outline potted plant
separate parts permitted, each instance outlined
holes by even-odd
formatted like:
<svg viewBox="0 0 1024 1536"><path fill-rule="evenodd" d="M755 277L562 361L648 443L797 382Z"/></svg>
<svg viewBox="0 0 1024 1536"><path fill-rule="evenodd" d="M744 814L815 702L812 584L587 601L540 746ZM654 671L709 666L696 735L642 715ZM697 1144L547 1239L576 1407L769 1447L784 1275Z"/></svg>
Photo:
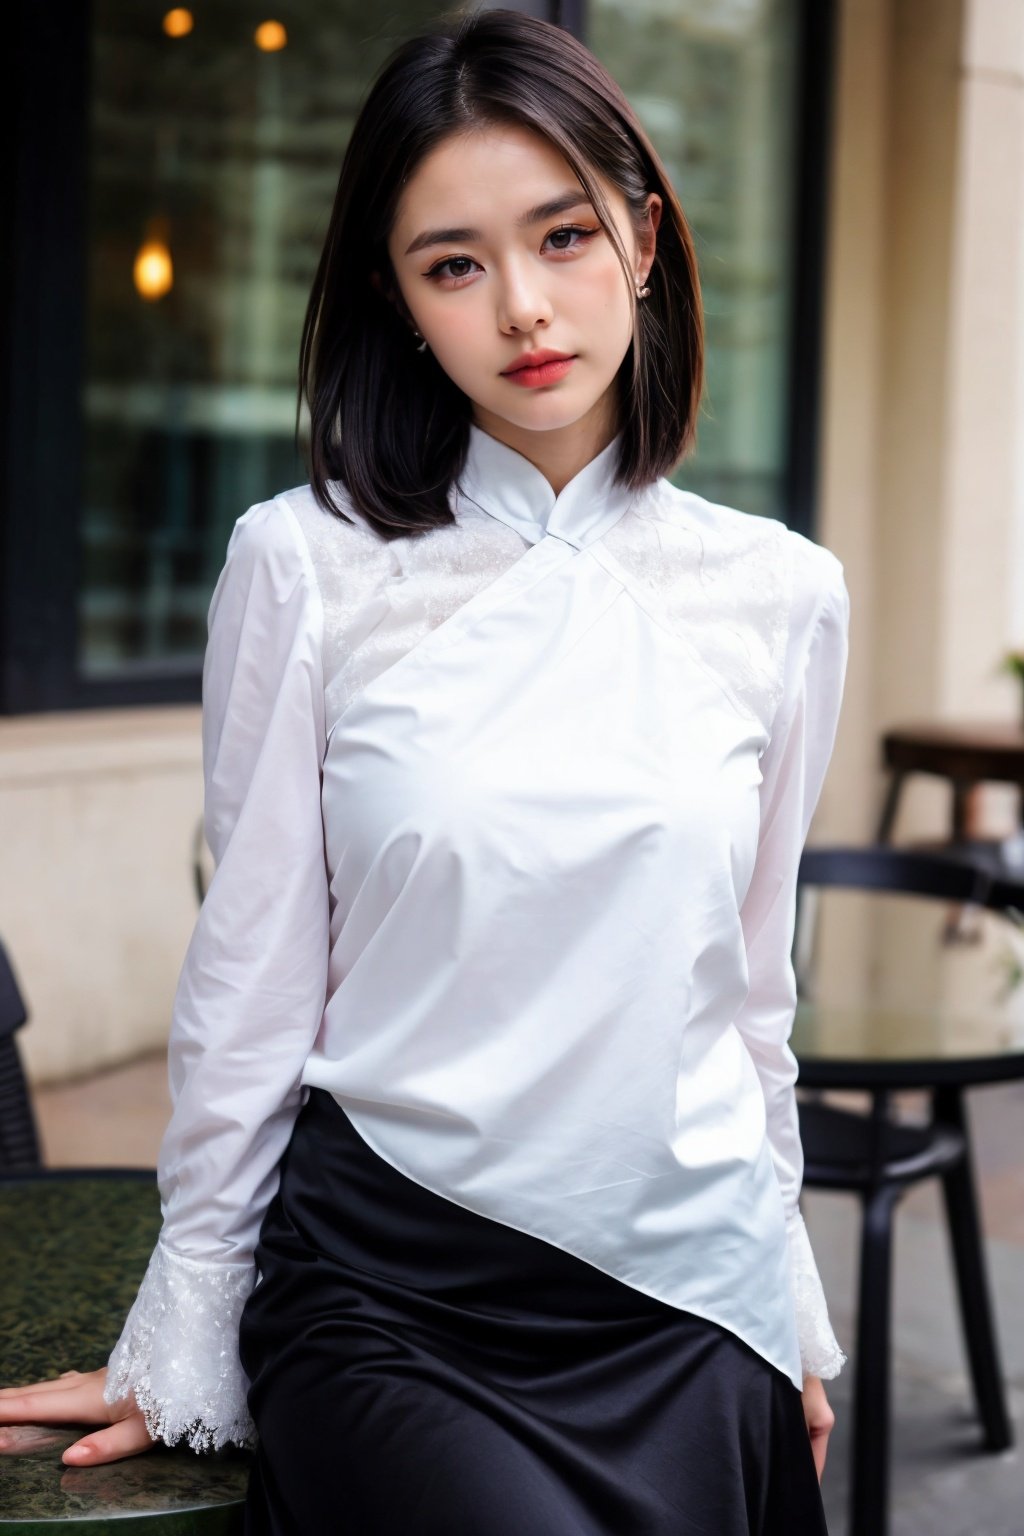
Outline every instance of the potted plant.
<svg viewBox="0 0 1024 1536"><path fill-rule="evenodd" d="M1024 728L1024 650L1019 649L1007 652L1004 656L999 669L1016 677L1021 688L1021 723Z"/></svg>

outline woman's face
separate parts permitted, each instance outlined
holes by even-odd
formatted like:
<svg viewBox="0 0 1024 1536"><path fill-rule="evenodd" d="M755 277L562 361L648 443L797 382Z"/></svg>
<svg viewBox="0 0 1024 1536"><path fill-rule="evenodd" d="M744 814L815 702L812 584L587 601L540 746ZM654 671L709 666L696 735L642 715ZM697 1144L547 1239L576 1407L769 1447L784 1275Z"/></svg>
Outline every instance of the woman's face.
<svg viewBox="0 0 1024 1536"><path fill-rule="evenodd" d="M543 137L519 126L503 126L448 138L423 160L403 192L387 248L404 304L440 366L473 403L475 423L501 438L571 426L587 418L609 438L616 427L613 381L631 342L634 302L612 244L567 162ZM638 283L645 279L652 263L661 198L649 194L650 221L643 242L635 240L625 198L599 177ZM524 353L552 350L574 359L554 377L533 374L528 386L507 375ZM416 365L415 340L410 331L410 366Z"/></svg>

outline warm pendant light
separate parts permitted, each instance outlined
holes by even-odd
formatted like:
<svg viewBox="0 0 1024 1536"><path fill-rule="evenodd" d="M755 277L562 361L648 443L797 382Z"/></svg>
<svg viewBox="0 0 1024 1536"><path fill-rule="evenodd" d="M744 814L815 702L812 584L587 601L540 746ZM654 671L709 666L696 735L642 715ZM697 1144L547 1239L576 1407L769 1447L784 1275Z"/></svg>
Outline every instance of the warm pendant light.
<svg viewBox="0 0 1024 1536"><path fill-rule="evenodd" d="M265 52L272 52L279 51L286 47L288 39L286 29L283 24L275 20L266 20L257 27L253 38L258 49Z"/></svg>
<svg viewBox="0 0 1024 1536"><path fill-rule="evenodd" d="M169 228L167 219L156 215L148 223L145 236L135 257L133 268L133 280L137 293L148 302L154 302L164 297L174 285L174 269L169 244Z"/></svg>

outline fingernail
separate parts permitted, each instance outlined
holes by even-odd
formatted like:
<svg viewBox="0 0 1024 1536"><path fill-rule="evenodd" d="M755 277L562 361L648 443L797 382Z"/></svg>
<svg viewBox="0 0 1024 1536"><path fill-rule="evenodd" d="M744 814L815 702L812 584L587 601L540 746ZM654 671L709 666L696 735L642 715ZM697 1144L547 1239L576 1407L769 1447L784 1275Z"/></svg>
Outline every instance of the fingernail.
<svg viewBox="0 0 1024 1536"><path fill-rule="evenodd" d="M87 1460L94 1454L92 1446L71 1446L65 1453L65 1459L70 1456L76 1460Z"/></svg>

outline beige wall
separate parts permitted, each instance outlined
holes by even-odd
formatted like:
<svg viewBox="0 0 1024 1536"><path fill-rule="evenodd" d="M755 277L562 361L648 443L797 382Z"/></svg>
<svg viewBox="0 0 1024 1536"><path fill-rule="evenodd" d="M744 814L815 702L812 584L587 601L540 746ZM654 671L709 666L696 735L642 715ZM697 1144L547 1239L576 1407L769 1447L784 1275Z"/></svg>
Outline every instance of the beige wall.
<svg viewBox="0 0 1024 1536"><path fill-rule="evenodd" d="M955 169L949 321L949 379L943 493L943 580L937 603L943 616L939 697L943 709L962 714L1004 714L1011 686L993 674L993 663L1013 639L1015 587L1011 554L1014 547L1019 434L1024 423L1024 399L1020 397L1018 362L1024 318L1024 293L1020 278L1024 223L1020 192L1024 159L1024 0L973 0L966 8L957 78L960 126Z"/></svg>
<svg viewBox="0 0 1024 1536"><path fill-rule="evenodd" d="M843 558L852 600L850 667L840 737L811 840L871 838L881 800L878 735L887 723L916 717L1016 715L1018 696L992 669L1003 646L1024 642L1024 6L1024 0L842 0L828 249L819 537ZM164 1044L176 980L196 913L190 853L202 795L199 710L184 708L92 713L0 722L0 823L4 831L5 883L0 895L0 932L13 956L35 1020L20 1038L35 1081L88 1070ZM952 996L975 997L992 970L987 948L937 953L934 931L909 932L865 907L825 923L822 938L830 989L851 996L868 977L915 990L922 979ZM899 836L935 835L946 827L947 801L940 786L918 780L905 797ZM993 790L985 805L993 830L1008 827L1010 800Z"/></svg>
<svg viewBox="0 0 1024 1536"><path fill-rule="evenodd" d="M886 725L918 719L1016 718L1019 694L995 669L1002 651L1022 637L1020 572L1024 398L1024 0L843 0L829 240L821 536L845 561L852 600L850 675L836 754L812 840L871 838L882 794L878 739ZM953 1008L993 996L1002 939L991 925L978 946L942 950L932 929L896 922L875 903L834 910L822 933L830 996L880 984L891 996L943 999ZM904 793L897 830L899 839L942 835L948 827L948 795L940 783L916 778ZM993 787L983 799L984 831L999 836L1013 827L1013 792ZM1024 989L1009 1009L1024 1009Z"/></svg>
<svg viewBox="0 0 1024 1536"><path fill-rule="evenodd" d="M0 897L0 931L30 1011L30 1021L17 1038L32 1081L55 1080L127 1059L165 1044L174 989L197 909L192 877L192 844L202 803L200 712L197 706L57 714L0 721L0 826L3 830L4 876Z"/></svg>
<svg viewBox="0 0 1024 1536"><path fill-rule="evenodd" d="M829 786L830 825L853 835L871 830L868 797L847 792L869 761L862 743L884 722L935 716L1014 718L1019 700L1012 684L994 673L999 655L1018 636L1024 392L1024 0L843 0L830 222L820 537L846 559L854 602L854 649L838 759ZM927 795L926 828L945 826L945 798Z"/></svg>

